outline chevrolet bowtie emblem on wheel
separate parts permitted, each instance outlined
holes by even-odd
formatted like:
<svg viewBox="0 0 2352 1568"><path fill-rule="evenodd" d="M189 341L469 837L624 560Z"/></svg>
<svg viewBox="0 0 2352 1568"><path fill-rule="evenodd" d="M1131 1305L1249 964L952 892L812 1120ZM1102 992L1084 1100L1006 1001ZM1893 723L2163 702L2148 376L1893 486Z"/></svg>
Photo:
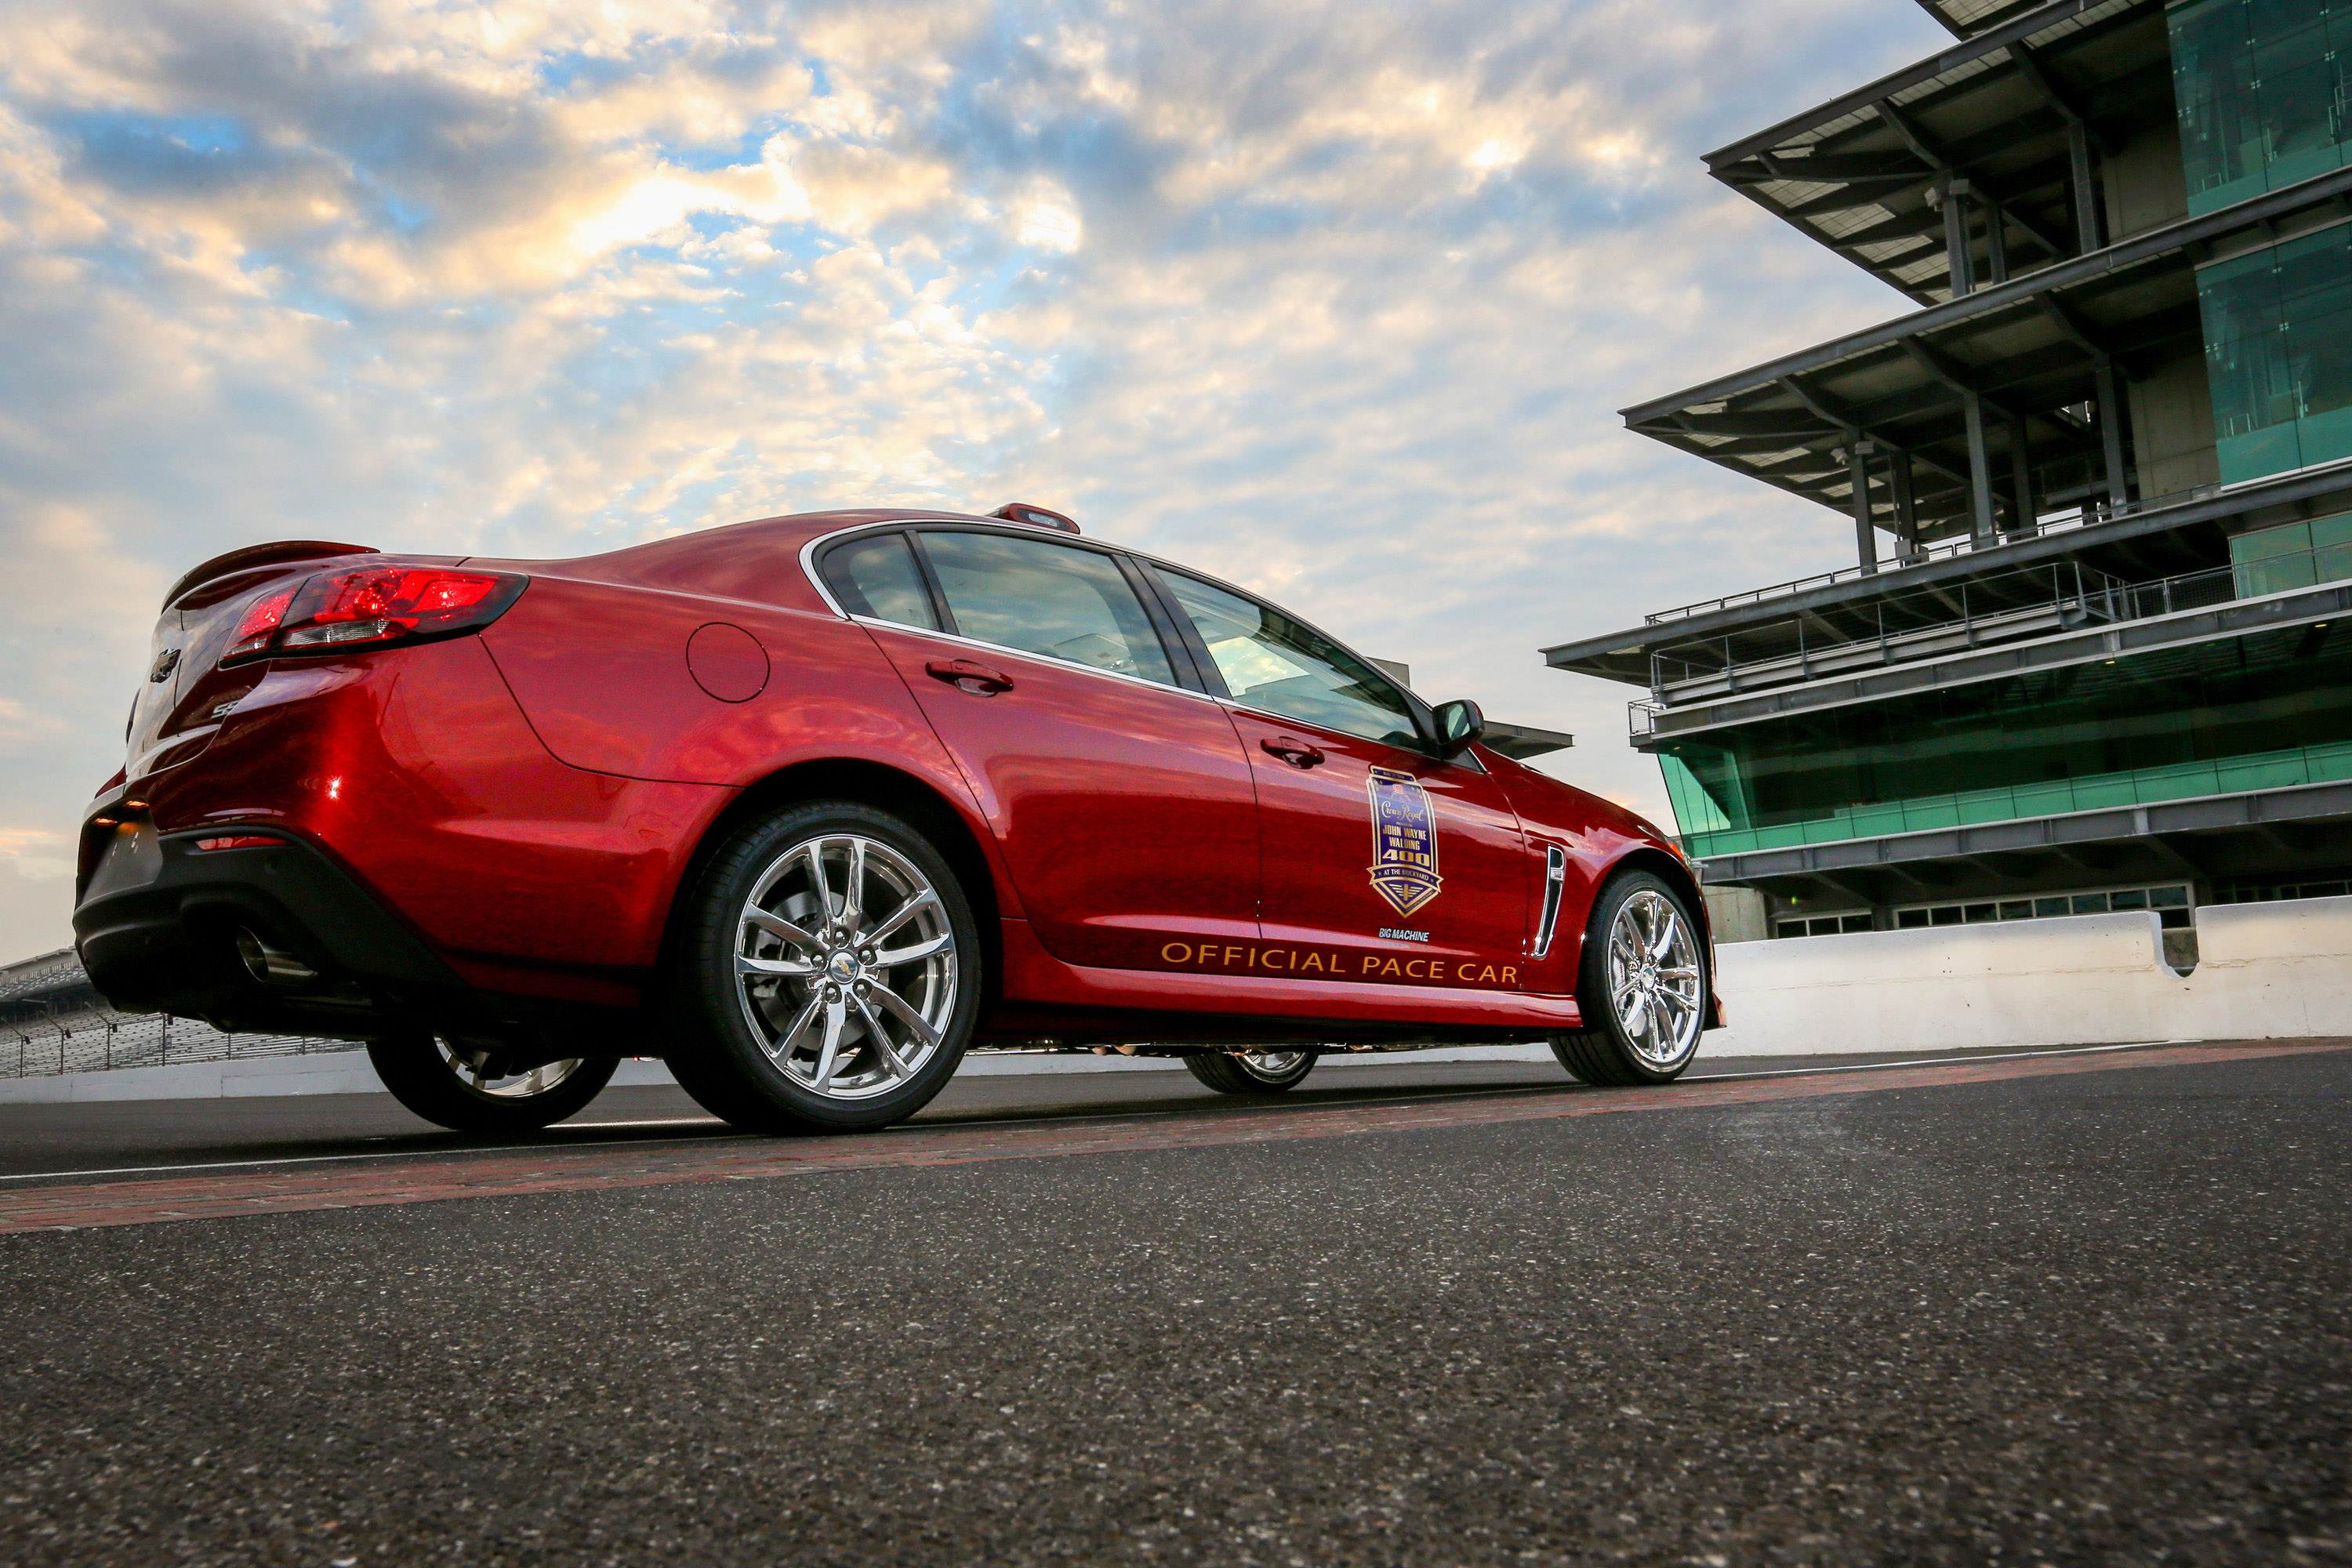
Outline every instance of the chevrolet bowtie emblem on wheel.
<svg viewBox="0 0 2352 1568"><path fill-rule="evenodd" d="M1402 916L1409 916L1440 894L1443 880L1438 873L1433 806L1419 781L1408 773L1375 766L1369 770L1368 788L1377 855L1370 872L1372 886Z"/></svg>

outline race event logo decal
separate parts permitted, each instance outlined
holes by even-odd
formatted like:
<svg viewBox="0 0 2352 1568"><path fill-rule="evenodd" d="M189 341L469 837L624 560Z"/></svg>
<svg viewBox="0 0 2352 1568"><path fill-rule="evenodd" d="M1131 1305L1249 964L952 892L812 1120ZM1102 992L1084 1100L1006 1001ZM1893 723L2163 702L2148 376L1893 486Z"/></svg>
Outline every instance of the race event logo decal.
<svg viewBox="0 0 2352 1568"><path fill-rule="evenodd" d="M1369 769L1368 789L1375 842L1376 862L1369 868L1372 887L1402 916L1409 916L1439 895L1443 883L1438 872L1433 805L1420 783L1409 773L1375 766Z"/></svg>

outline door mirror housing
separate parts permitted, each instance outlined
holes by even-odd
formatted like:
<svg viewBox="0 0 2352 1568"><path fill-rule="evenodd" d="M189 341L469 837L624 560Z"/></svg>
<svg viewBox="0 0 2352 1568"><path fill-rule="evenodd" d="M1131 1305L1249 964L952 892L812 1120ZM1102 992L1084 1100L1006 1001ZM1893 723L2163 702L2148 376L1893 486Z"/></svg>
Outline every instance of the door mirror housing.
<svg viewBox="0 0 2352 1568"><path fill-rule="evenodd" d="M1459 700L1441 704L1433 711L1438 747L1443 755L1451 757L1458 754L1484 735L1486 725L1483 711L1474 700Z"/></svg>

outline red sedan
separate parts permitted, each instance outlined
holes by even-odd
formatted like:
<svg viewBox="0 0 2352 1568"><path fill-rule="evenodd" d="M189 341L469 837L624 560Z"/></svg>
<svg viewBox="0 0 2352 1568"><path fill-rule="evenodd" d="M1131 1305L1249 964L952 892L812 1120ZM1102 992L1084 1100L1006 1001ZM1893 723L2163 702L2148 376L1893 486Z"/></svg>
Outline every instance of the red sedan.
<svg viewBox="0 0 2352 1568"><path fill-rule="evenodd" d="M539 1126L578 1111L626 1056L658 1054L701 1105L741 1126L801 1131L881 1126L921 1108L971 1047L1150 1041L1228 1092L1286 1089L1330 1047L1547 1039L1573 1075L1603 1085L1671 1080L1717 1022L1703 904L1680 853L1650 824L1503 755L1471 702L1430 707L1370 661L1254 595L1170 563L1086 539L1059 515L1016 504L991 518L855 510L749 522L572 561L394 556L324 542L265 544L204 563L172 588L129 724L130 759L90 807L81 842L75 931L94 984L116 1006L204 1016L222 1027L363 1038L387 1087L425 1118L477 1131Z"/></svg>

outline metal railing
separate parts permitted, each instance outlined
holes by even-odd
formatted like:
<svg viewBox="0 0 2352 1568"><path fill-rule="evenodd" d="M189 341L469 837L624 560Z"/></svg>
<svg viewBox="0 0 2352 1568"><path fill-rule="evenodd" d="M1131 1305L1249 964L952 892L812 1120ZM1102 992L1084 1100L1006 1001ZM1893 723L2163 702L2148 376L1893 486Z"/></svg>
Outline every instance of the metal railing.
<svg viewBox="0 0 2352 1568"><path fill-rule="evenodd" d="M1990 550L2038 537L2209 498L2221 492L2221 485L2210 484L2113 505L2086 500L2077 510L2036 518L2032 526L2000 533L1981 543L1971 538L1924 548L1870 569L1856 565L1649 614L1643 622L1655 626L1847 582Z"/></svg>
<svg viewBox="0 0 2352 1568"><path fill-rule="evenodd" d="M1650 657L1652 698L1670 704L1767 687L1800 684L1866 667L1931 658L2119 618L2131 584L2076 562L2060 562L2003 573L1985 579L1901 594L1841 612L1850 622L1843 630L1818 617L1796 617L1659 648Z"/></svg>
<svg viewBox="0 0 2352 1568"><path fill-rule="evenodd" d="M224 1032L198 1020L167 1015L132 1015L117 1012L95 996L78 961L69 951L0 969L0 1079L127 1068L351 1051L362 1048L358 1042L344 1039Z"/></svg>
<svg viewBox="0 0 2352 1568"><path fill-rule="evenodd" d="M1654 713L1669 707L1761 689L1801 684L1869 668L1913 661L2095 626L2139 621L2352 577L2352 546L2324 546L2135 584L2068 562L1889 598L1871 607L1873 627L1862 635L1840 637L1795 619L1661 649L1652 658L1651 700L1633 703L1631 722L1637 739L1655 734ZM1906 626L1904 612L1925 602L1958 610L1940 620L1913 619ZM2033 596L2021 593L2031 583L2047 583L2047 593Z"/></svg>

